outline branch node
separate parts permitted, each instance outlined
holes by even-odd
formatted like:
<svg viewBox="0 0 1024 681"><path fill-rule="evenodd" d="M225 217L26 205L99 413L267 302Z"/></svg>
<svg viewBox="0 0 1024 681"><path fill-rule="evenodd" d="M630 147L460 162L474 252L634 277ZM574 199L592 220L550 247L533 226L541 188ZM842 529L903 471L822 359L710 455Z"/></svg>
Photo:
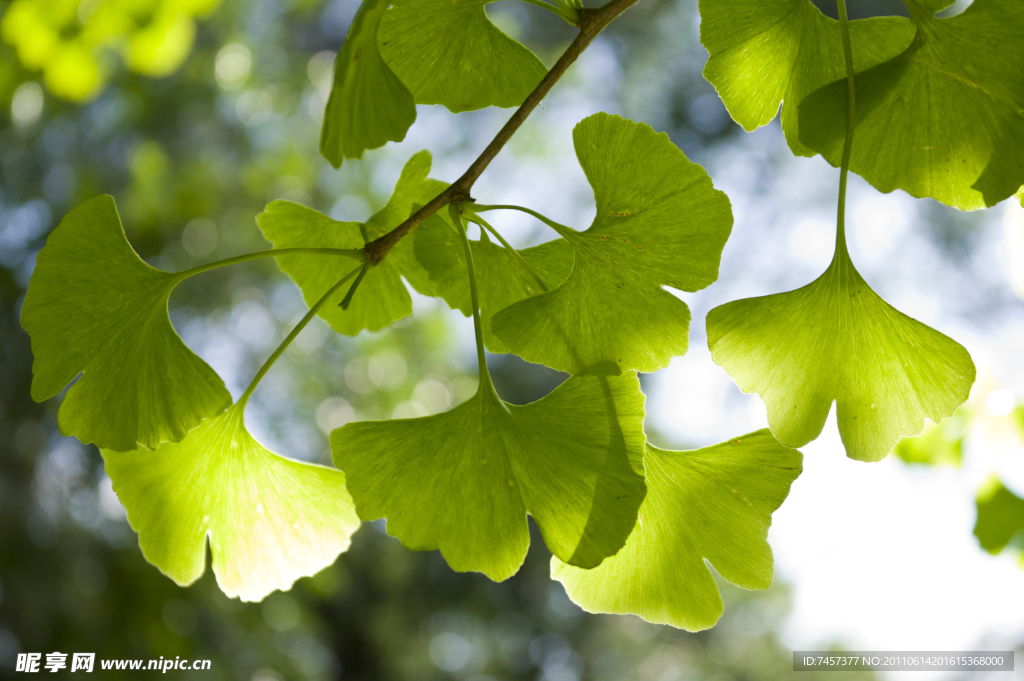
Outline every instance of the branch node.
<svg viewBox="0 0 1024 681"><path fill-rule="evenodd" d="M386 234L366 244L364 249L367 261L374 266L380 263L394 245L414 228L436 212L450 204L471 201L470 191L479 176L573 62L577 59L595 37L615 18L639 0L611 0L600 8L594 9L584 8L580 10L579 33L554 65L490 143L459 179L402 223Z"/></svg>

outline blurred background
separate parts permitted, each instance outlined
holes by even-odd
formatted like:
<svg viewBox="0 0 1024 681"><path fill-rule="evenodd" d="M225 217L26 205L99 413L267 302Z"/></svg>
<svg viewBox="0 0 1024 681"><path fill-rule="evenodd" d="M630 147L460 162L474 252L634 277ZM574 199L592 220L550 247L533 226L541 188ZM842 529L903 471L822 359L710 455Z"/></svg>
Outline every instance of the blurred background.
<svg viewBox="0 0 1024 681"><path fill-rule="evenodd" d="M144 561L94 447L58 435L55 399L38 405L29 398L32 352L17 319L36 255L48 233L71 207L101 192L115 196L129 239L147 262L170 271L267 247L253 220L268 201L286 197L345 220L362 220L384 204L405 160L420 148L432 151L436 179L455 179L505 121L506 109L458 115L424 106L408 138L333 170L317 153L318 134L334 61L359 0L0 0L0 676L12 675L17 652L96 652L99 658L209 658L212 671L176 673L181 678L271 681L284 679L617 681L766 680L790 676L792 649L899 650L1015 649L1024 663L1024 409L1024 209L1013 202L970 215L901 194L881 195L855 177L850 197L850 251L866 279L889 303L965 344L980 369L971 399L959 413L876 465L846 460L832 419L819 440L804 448L805 471L772 524L777 580L767 592L747 592L721 581L727 612L716 628L695 635L627 617L585 615L548 576L548 555L537 535L523 571L505 583L451 572L438 554L406 552L378 523L365 525L335 565L256 605L228 600L209 574L182 590ZM691 350L662 372L641 378L648 400L647 432L658 446L688 448L712 444L767 425L761 401L740 392L707 352L703 319L709 309L733 299L793 289L817 277L832 257L837 172L819 159L793 158L776 123L749 135L735 125L700 72L705 61L695 0L642 0L592 45L477 184L474 196L485 203L525 203L564 223L585 229L594 215L593 197L572 152L571 127L597 109L618 113L662 129L730 195L737 218L716 285L685 297L693 312ZM327 432L351 420L427 415L445 410L472 395L476 384L471 322L438 301L416 298L415 315L378 334L341 338L318 320L308 327L260 386L246 420L259 440L285 456L328 463ZM267 260L191 278L171 296L171 319L186 342L218 371L236 396L305 309L296 287ZM488 7L492 20L551 64L573 36L571 28L540 8L506 0ZM557 385L560 375L507 356L489 357L500 393L511 402L532 402ZM549 238L524 216L504 215L494 221L518 245ZM854 2L854 16L903 13L897 0Z"/></svg>

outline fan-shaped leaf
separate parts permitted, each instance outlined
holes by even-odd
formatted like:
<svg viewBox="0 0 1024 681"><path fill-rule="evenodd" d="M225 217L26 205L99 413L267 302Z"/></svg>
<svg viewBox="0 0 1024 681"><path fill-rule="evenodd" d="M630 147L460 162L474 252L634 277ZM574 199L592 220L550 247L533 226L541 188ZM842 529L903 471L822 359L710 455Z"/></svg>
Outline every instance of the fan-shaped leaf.
<svg viewBox="0 0 1024 681"><path fill-rule="evenodd" d="M766 539L773 512L781 505L802 468L800 452L780 446L766 429L725 443L694 451L666 451L647 445L644 461L648 489L636 526L622 550L593 569L579 569L552 557L551 576L563 583L570 598L589 612L635 614L650 622L663 623L693 631L712 628L724 611L717 585L705 563L706 559L725 579L747 589L766 589L773 579L773 555Z"/></svg>
<svg viewBox="0 0 1024 681"><path fill-rule="evenodd" d="M248 601L258 601L276 589L287 590L297 578L312 575L333 562L348 546L350 537L360 524L345 486L345 476L338 470L285 459L264 448L244 429L243 406L239 405L201 424L179 443L166 443L153 452L103 452L106 469L147 559L181 586L192 584L205 570L206 541L209 537L215 576L225 594Z"/></svg>
<svg viewBox="0 0 1024 681"><path fill-rule="evenodd" d="M615 374L632 369L648 372L665 367L673 357L685 353L688 345L689 309L663 286L694 292L717 279L720 256L732 226L731 206L725 194L715 189L703 168L689 161L665 134L657 134L649 126L602 113L588 117L574 128L576 154L595 192L598 213L591 227L583 233L567 229L562 233L574 251L574 267L565 282L549 292L520 301L494 315L491 331L514 353L527 360L575 374Z"/></svg>
<svg viewBox="0 0 1024 681"><path fill-rule="evenodd" d="M168 296L180 278L144 264L128 243L112 196L98 196L72 209L52 233L38 256L21 315L22 325L31 337L34 357L32 395L38 402L54 396L81 373L80 379L68 390L58 414L61 432L108 449L127 451L140 446L154 448L162 442L180 440L205 417L224 410L232 401L218 374L185 346L174 330L167 315Z"/></svg>
<svg viewBox="0 0 1024 681"><path fill-rule="evenodd" d="M364 0L352 21L346 40L335 61L333 87L327 104L321 133L320 148L323 155L336 168L340 167L344 158L360 159L366 150L379 147L390 141L401 141L416 118L416 111L412 93L384 62L378 50L377 37L379 24L389 5L386 0Z"/></svg>
<svg viewBox="0 0 1024 681"><path fill-rule="evenodd" d="M749 132L774 120L783 102L782 126L791 149L796 155L814 155L798 138L797 106L804 97L819 87L845 76L845 62L839 23L821 13L809 0L700 0L701 41L710 55L703 74L715 87L733 118ZM851 21L850 26L855 68L863 70L895 56L909 45L914 33L911 22L896 17Z"/></svg>
<svg viewBox="0 0 1024 681"><path fill-rule="evenodd" d="M591 568L621 548L634 524L645 490L642 473L644 398L634 373L618 377L571 378L546 397L526 406L507 405L496 396L487 379L473 398L448 412L423 418L347 424L330 435L335 464L346 472L348 487L361 519L387 518L389 532L413 550L440 550L454 571L478 571L499 582L516 573L526 554L529 541L526 513L533 515L550 550L566 562Z"/></svg>
<svg viewBox="0 0 1024 681"><path fill-rule="evenodd" d="M365 223L337 221L310 208L288 201L272 201L256 219L264 235L276 248L313 247L351 249L363 247L366 242L396 226L409 216L414 204L426 202L444 188L443 183L427 179L431 164L430 153L423 151L413 156L406 164L388 204ZM347 291L339 291L336 298L322 307L319 313L338 333L354 336L363 330L376 331L412 313L411 298L402 279L403 273L424 293L432 292L427 275L412 257L411 246L407 244L367 272L361 284L359 292L346 311L337 306ZM301 289L307 303L312 305L330 289L344 272L337 259L302 254L277 256L278 265Z"/></svg>
<svg viewBox="0 0 1024 681"><path fill-rule="evenodd" d="M856 76L856 141L853 147L850 168L884 193L900 188L917 197L931 197L956 208L968 210L991 206L1014 194L1024 182L1024 2L1017 0L976 0L961 14L944 20L916 10L917 35L911 46L900 55ZM846 131L847 83L837 81L809 95L800 106L800 139L835 165L840 163Z"/></svg>
<svg viewBox="0 0 1024 681"><path fill-rule="evenodd" d="M442 104L455 113L492 106L518 107L546 74L547 69L532 52L502 32L487 18L485 6L494 0L393 0L391 9L385 13L380 25L378 44L385 61L412 92L418 104Z"/></svg>
<svg viewBox="0 0 1024 681"><path fill-rule="evenodd" d="M759 394L767 407L769 424L778 442L791 447L802 446L819 436L833 401L837 402L839 429L849 457L866 462L883 459L902 436L921 433L926 417L935 423L952 414L967 398L976 370L966 350L955 341L895 310L870 289L842 250L825 273L811 284L791 292L731 302L711 311L707 319L708 342L714 361L723 366L744 392Z"/></svg>

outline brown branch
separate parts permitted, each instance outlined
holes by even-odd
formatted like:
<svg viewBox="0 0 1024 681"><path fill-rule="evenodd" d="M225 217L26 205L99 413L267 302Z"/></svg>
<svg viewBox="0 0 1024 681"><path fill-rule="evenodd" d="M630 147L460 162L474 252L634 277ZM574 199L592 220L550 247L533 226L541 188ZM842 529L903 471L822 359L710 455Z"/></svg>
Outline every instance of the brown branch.
<svg viewBox="0 0 1024 681"><path fill-rule="evenodd" d="M419 224L448 204L461 202L470 198L471 189L478 178L554 85L601 31L614 19L639 0L612 0L600 8L580 10L579 33L547 74L462 176L406 220L389 232L365 245L367 260L374 265L379 264L395 244Z"/></svg>

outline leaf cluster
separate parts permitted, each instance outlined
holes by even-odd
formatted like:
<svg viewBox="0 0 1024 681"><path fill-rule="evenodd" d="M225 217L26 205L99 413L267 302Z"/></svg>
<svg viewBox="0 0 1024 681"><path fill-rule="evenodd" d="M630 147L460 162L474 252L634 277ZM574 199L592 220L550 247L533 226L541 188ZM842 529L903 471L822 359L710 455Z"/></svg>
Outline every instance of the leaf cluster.
<svg viewBox="0 0 1024 681"><path fill-rule="evenodd" d="M569 1L537 2L580 29L579 36L552 70L488 21L485 0L365 0L337 57L320 150L334 166L406 135L419 104L442 104L453 112L523 105L466 174L451 185L429 177L432 157L424 150L408 160L387 204L365 222L338 221L298 203L272 201L256 222L274 248L173 274L143 264L127 242L112 199L100 196L69 212L41 252L21 317L35 352L33 397L46 400L71 383L60 412L61 431L97 444L146 557L178 583L188 584L202 573L209 540L216 577L226 593L253 601L333 562L361 521L387 518L389 532L411 550L439 550L452 568L504 580L519 570L529 546L528 514L553 555L551 572L576 602L591 611L628 613L689 629L708 628L720 617L723 606L707 562L728 580L747 588L767 588L773 574L767 527L801 469L800 447L819 436L834 401L848 457L879 461L904 437L950 415L966 398L976 375L971 357L957 342L888 306L857 272L845 243L845 187L851 168L884 192L898 188L966 210L991 205L1024 186L1023 58L1024 16L1014 0L977 0L963 15L938 20L943 3L906 0L913 17L855 21L826 19L808 0L701 0L701 40L711 54L705 72L735 119L749 130L769 122L782 106L782 127L794 154L821 154L841 169L835 258L819 279L795 291L728 303L707 315L708 347L742 390L762 396L771 428L685 453L654 448L644 434L644 398L636 372L655 372L688 350L690 312L681 295L713 284L733 221L729 199L669 138L643 124L601 112L587 117L572 131L577 158L594 192L596 218L584 230L556 223L532 208L486 204L470 198L473 182L550 87L601 29L636 0L615 0L595 11ZM351 423L330 434L335 469L292 462L264 449L244 429L245 404L278 356L316 314L343 336L378 331L413 312L408 286L474 318L480 384L474 397L444 413L416 419ZM300 289L311 309L234 402L214 371L184 346L167 319L167 297L179 282L213 268L271 256ZM484 351L512 353L571 375L559 388L530 405L508 405L492 386ZM555 240L517 251L483 216L493 210L523 210L553 229ZM1010 47L1005 55L990 48L993 31ZM471 240L467 223L480 226L480 238Z"/></svg>

